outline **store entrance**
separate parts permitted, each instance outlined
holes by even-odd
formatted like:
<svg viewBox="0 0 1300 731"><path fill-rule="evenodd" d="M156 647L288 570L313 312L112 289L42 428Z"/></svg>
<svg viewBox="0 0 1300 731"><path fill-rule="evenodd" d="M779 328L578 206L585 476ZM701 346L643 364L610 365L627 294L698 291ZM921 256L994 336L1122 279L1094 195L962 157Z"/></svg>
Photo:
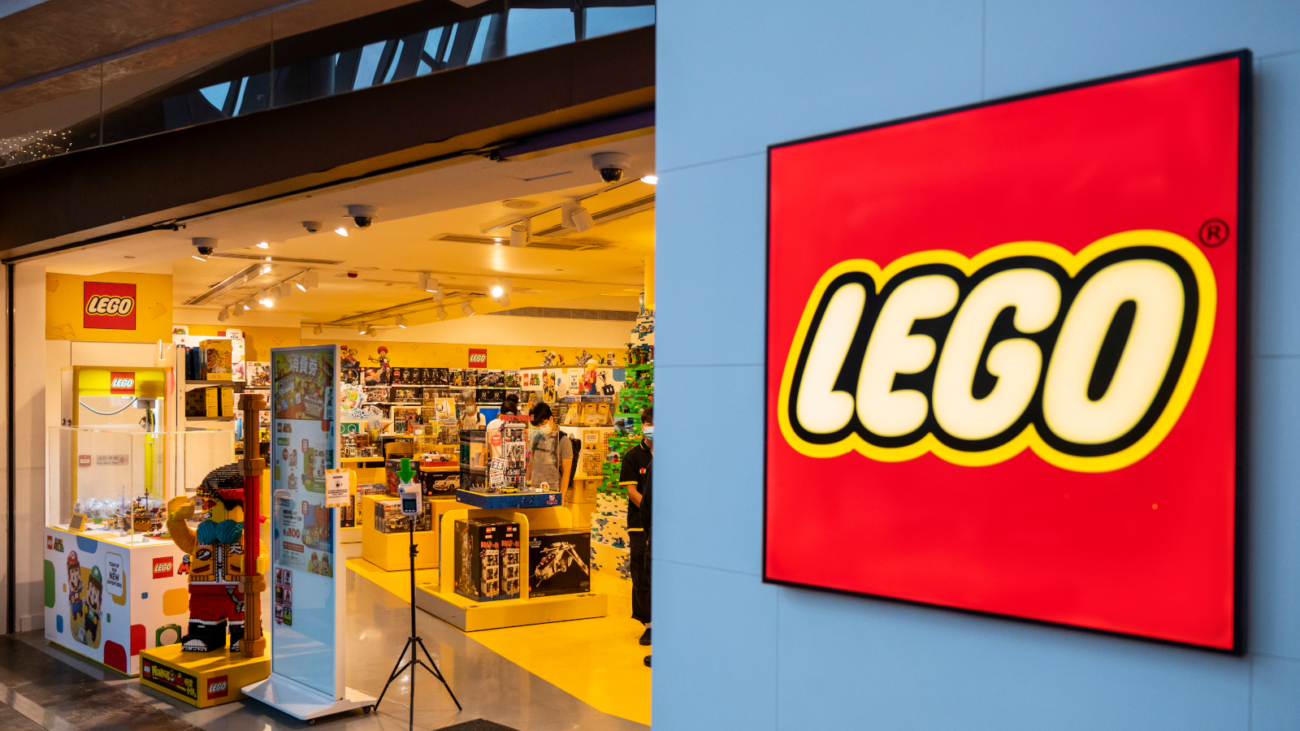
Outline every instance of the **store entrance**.
<svg viewBox="0 0 1300 731"><path fill-rule="evenodd" d="M19 264L14 295L44 296L45 322L15 324L18 341L44 342L38 356L15 363L17 395L45 402L45 473L76 483L76 489L47 489L47 532L67 539L48 543L46 562L64 569L69 545L97 540L104 550L79 550L77 573L99 571L96 556L150 552L149 561L177 555L167 524L178 497L194 499L206 477L257 440L267 460L263 512L271 516L291 494L340 469L347 475L348 501L332 512L303 511L316 574L345 572L345 685L377 697L408 633L403 615L416 603L420 632L467 711L461 715L426 676L415 699L418 723L430 728L482 716L514 728L638 728L650 723L649 633L633 615L628 486L622 457L643 443L643 416L653 403L655 196L653 134L592 142L507 162L473 158L190 220L174 231L155 231ZM47 577L46 639L132 677L141 672L137 653L116 654L116 628L104 623L88 642L81 600L58 575ZM306 347L318 348L333 375L321 382L337 431L319 445L274 425L298 408L277 352ZM124 607L143 630L142 650L177 643L190 621L185 579L174 571L147 592L131 592ZM291 626L306 610L284 578L268 572L263 614L268 625ZM410 685L396 684L377 711L405 718ZM260 392L269 406L256 423L244 423L239 397ZM416 485L423 500L418 514L401 512L403 484ZM264 545L288 546L271 521L260 526ZM84 373L104 377L81 391L66 388ZM419 546L412 596L408 545ZM152 384L146 397L126 390L130 380ZM238 713L262 715L266 708L246 699ZM90 297L115 297L116 308L86 305ZM172 700L176 713L203 725L184 703ZM75 405L83 419L60 416Z"/></svg>

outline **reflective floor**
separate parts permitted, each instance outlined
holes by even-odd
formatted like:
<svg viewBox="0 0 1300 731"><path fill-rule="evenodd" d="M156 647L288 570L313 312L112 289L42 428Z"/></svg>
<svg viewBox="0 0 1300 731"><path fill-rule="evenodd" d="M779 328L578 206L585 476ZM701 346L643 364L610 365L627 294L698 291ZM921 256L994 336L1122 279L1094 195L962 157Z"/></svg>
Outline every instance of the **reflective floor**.
<svg viewBox="0 0 1300 731"><path fill-rule="evenodd" d="M127 679L47 643L39 631L0 638L0 701L41 727L73 729L105 728L182 729L197 727L214 731L259 731L306 728L306 724L252 700L202 710L140 689L138 679ZM602 712L425 612L417 612L417 630L465 707L459 712L440 683L422 670L416 680L415 727L434 730L474 719L486 719L522 731L546 731L577 728L594 731L646 729L643 725ZM351 571L347 578L347 685L377 697L409 635L410 609L406 600ZM410 674L396 680L375 715L356 711L321 721L316 727L377 730L406 728L411 700ZM6 723L0 714L0 728L24 728Z"/></svg>

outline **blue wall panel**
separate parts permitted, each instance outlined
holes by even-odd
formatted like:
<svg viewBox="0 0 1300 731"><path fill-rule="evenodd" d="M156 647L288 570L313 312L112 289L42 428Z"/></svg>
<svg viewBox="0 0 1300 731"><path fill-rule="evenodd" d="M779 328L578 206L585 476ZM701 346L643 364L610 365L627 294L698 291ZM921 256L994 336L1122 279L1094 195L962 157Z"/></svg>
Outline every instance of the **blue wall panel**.
<svg viewBox="0 0 1300 731"><path fill-rule="evenodd" d="M845 728L924 729L1300 729L1300 476L1300 294L1300 0L1063 0L949 0L927 3L891 1L660 0L658 21L657 138L660 181L657 215L659 427L655 568L655 727L660 729ZM1248 315L1256 324L1249 374L1252 442L1241 451L1249 466L1248 654L1243 658L924 608L761 584L761 441L766 144L1243 47L1256 52L1255 286Z"/></svg>

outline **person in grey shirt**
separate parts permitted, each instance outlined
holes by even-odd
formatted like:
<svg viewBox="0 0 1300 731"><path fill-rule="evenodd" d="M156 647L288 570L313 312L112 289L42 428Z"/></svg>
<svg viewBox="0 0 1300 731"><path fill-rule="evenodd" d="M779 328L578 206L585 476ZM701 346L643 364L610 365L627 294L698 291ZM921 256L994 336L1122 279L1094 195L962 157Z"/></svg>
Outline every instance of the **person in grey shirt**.
<svg viewBox="0 0 1300 731"><path fill-rule="evenodd" d="M530 413L535 428L530 439L531 456L527 467L526 478L534 491L543 491L543 484L546 491L558 491L562 493L567 490L572 460L572 448L568 435L563 433L555 422L550 406L543 401L534 405Z"/></svg>

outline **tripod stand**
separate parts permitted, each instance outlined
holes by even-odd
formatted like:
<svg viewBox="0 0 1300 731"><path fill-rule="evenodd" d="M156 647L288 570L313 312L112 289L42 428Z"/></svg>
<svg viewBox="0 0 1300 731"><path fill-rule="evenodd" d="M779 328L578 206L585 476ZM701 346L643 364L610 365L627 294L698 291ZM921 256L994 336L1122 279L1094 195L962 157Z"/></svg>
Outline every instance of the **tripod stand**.
<svg viewBox="0 0 1300 731"><path fill-rule="evenodd" d="M417 515L411 515L410 520L410 546L409 550L411 581L411 633L385 686L374 706L378 707L392 682L400 676L407 668L411 668L411 694L409 727L413 728L415 689L415 680L417 673L417 667L423 667L443 684L459 710L464 710L416 631L416 611L415 600L416 572L415 559L419 549L414 542L414 532ZM417 645L428 660L427 664L418 656ZM412 660L402 663L409 648Z"/></svg>

